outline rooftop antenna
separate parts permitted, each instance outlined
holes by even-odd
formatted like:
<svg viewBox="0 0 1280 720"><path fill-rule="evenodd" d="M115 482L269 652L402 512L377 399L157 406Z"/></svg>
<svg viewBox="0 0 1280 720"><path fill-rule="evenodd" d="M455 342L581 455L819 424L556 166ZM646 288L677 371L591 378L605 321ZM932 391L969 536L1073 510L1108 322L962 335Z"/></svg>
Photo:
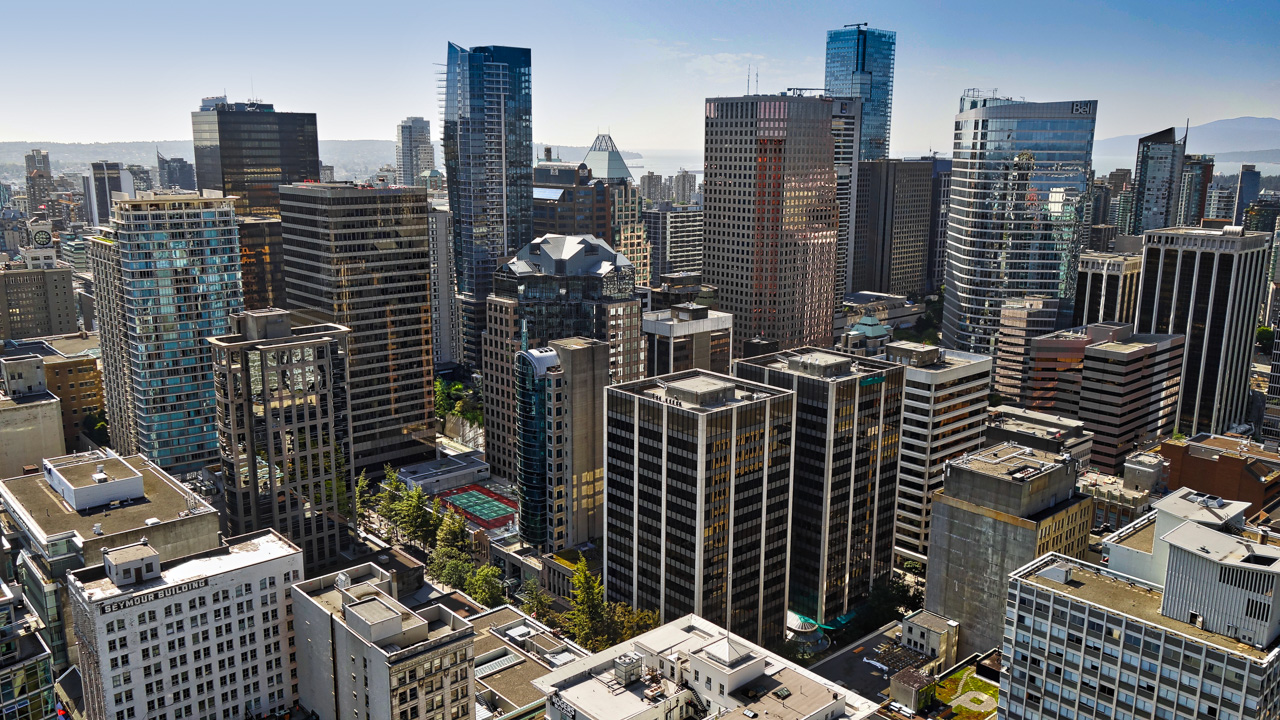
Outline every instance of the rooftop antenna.
<svg viewBox="0 0 1280 720"><path fill-rule="evenodd" d="M746 94L751 95L751 67L749 63L747 71Z"/></svg>
<svg viewBox="0 0 1280 720"><path fill-rule="evenodd" d="M755 76L755 85L756 93L757 95L759 91L758 80L758 66L756 67Z"/></svg>

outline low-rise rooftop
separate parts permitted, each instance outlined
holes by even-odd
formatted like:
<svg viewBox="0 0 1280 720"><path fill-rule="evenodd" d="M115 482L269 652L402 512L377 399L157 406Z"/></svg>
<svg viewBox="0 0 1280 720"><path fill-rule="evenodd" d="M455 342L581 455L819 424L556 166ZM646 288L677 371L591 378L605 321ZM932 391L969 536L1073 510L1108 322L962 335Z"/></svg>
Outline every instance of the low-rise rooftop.
<svg viewBox="0 0 1280 720"><path fill-rule="evenodd" d="M1048 472L1059 466L1059 456L1049 452L1010 443L1003 443L972 452L951 462L953 465L988 475L1001 477L1018 482L1025 482Z"/></svg>

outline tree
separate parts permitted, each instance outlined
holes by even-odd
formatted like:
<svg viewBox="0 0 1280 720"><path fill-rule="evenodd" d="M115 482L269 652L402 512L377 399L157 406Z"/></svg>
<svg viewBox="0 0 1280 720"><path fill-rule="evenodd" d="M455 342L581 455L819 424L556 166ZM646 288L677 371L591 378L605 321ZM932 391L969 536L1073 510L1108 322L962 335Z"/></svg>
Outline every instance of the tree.
<svg viewBox="0 0 1280 720"><path fill-rule="evenodd" d="M990 392L988 398L989 406L993 408L1001 406L1004 402L1004 397L1000 394L996 392Z"/></svg>
<svg viewBox="0 0 1280 720"><path fill-rule="evenodd" d="M921 577L924 575L924 566L918 561L911 560L904 563L904 570L909 573L916 576Z"/></svg>
<svg viewBox="0 0 1280 720"><path fill-rule="evenodd" d="M398 505L396 515L402 527L404 534L409 540L425 545L430 537L434 540L434 528L430 516L431 512L425 492L418 485L408 491Z"/></svg>
<svg viewBox="0 0 1280 720"><path fill-rule="evenodd" d="M657 627L659 623L659 617L657 612L653 610L637 610L622 601L609 604L608 613L609 646L618 644Z"/></svg>
<svg viewBox="0 0 1280 720"><path fill-rule="evenodd" d="M450 548L466 553L470 552L471 542L465 519L459 514L451 510L444 517L437 532L436 541L436 548Z"/></svg>
<svg viewBox="0 0 1280 720"><path fill-rule="evenodd" d="M491 608L503 603L504 595L501 579L501 570L493 565L487 564L477 569L466 581L465 591L480 604Z"/></svg>
<svg viewBox="0 0 1280 720"><path fill-rule="evenodd" d="M382 484L382 490L377 497L377 512L383 519L391 530L398 533L400 525L396 514L400 508L400 503L407 490L406 484L399 479L397 471L387 465L385 469L385 478Z"/></svg>
<svg viewBox="0 0 1280 720"><path fill-rule="evenodd" d="M553 614L552 606L553 600L542 588L537 578L531 578L524 583L521 593L525 599L520 609L527 614L546 623L549 615Z"/></svg>
<svg viewBox="0 0 1280 720"><path fill-rule="evenodd" d="M429 575L443 584L460 589L464 589L468 579L474 571L474 564L469 555L454 548L446 547L437 547L431 556L427 569Z"/></svg>
<svg viewBox="0 0 1280 720"><path fill-rule="evenodd" d="M1270 355L1273 351L1275 335L1274 331L1271 327L1263 326L1257 328L1255 335L1256 342L1263 354Z"/></svg>
<svg viewBox="0 0 1280 720"><path fill-rule="evenodd" d="M86 414L82 419L81 424L82 433L91 441L100 447L109 445L109 426L104 409Z"/></svg>
<svg viewBox="0 0 1280 720"><path fill-rule="evenodd" d="M580 556L571 580L572 588L572 608L564 617L566 630L572 634L579 645L593 652L598 652L610 647L608 627L608 609L600 579L590 572L585 556Z"/></svg>
<svg viewBox="0 0 1280 720"><path fill-rule="evenodd" d="M362 529L368 512L374 499L371 493L368 480L364 471L362 470L356 481L355 490L355 501L357 530Z"/></svg>

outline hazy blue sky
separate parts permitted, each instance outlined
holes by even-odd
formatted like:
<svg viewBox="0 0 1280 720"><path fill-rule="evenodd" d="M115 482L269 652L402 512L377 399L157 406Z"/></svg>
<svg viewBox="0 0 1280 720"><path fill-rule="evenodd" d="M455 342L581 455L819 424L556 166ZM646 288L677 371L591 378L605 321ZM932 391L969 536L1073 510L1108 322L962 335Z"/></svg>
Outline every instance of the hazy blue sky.
<svg viewBox="0 0 1280 720"><path fill-rule="evenodd" d="M2 24L25 39L7 52L10 81L0 106L0 140L85 142L191 138L190 114L203 96L223 93L240 100L251 93L283 110L315 111L321 139L392 138L394 124L409 114L428 117L438 140L437 74L449 40L465 45L502 44L533 48L534 140L556 144L588 144L598 129L609 129L623 149L701 149L703 98L745 92L748 64L758 67L760 92L822 85L825 31L862 20L898 33L892 142L893 155L949 149L951 122L963 88L992 88L1031 100L1099 99L1098 138L1247 115L1280 117L1280 2L1052 2L717 2L613 1L500 2L488 0L350 2L257 0L73 2L8 2L0 10Z"/></svg>

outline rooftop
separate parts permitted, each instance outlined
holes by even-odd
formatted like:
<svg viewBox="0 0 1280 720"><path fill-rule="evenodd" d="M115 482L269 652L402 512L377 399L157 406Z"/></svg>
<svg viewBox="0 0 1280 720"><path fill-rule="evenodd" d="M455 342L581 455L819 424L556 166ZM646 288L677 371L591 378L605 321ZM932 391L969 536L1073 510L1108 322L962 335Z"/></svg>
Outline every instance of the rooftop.
<svg viewBox="0 0 1280 720"><path fill-rule="evenodd" d="M139 471L143 478L144 497L117 505L108 505L77 511L53 490L41 472L0 481L0 496L4 497L7 508L23 524L46 538L67 532L75 532L83 538L92 538L95 525L100 524L103 536L144 528L152 518L165 522L177 520L192 514L191 506L194 502L196 513L214 512L210 506L141 456L135 454L122 460ZM87 453L49 460L64 473L69 467L63 463L83 462L91 468L101 461L98 453Z"/></svg>
<svg viewBox="0 0 1280 720"><path fill-rule="evenodd" d="M545 626L510 605L503 605L470 618L477 635L474 645L476 664L475 676L478 685L497 694L491 710L500 710L505 713L544 701L544 694L532 683L554 669L591 654L575 644L555 635ZM482 700L489 700L480 693Z"/></svg>
<svg viewBox="0 0 1280 720"><path fill-rule="evenodd" d="M523 247L507 260L502 266L517 276L545 274L566 276L605 275L618 267L631 266L632 262L602 240L590 235L572 235L548 234L535 239Z"/></svg>
<svg viewBox="0 0 1280 720"><path fill-rule="evenodd" d="M922 609L914 612L904 617L904 620L938 633L945 633L953 628L954 622L938 614Z"/></svg>
<svg viewBox="0 0 1280 720"><path fill-rule="evenodd" d="M226 573L233 573L257 564L297 554L301 565L301 549L273 528L227 539L222 547L161 563L160 577L119 588L106 574L105 566L96 566L73 571L71 575L81 584L86 600L90 602L99 602L116 596L156 590ZM132 548L146 548L140 544Z"/></svg>
<svg viewBox="0 0 1280 720"><path fill-rule="evenodd" d="M1012 577L1077 600L1089 603L1184 636L1197 642L1213 645L1256 662L1266 660L1273 648L1259 650L1229 637L1217 634L1160 614L1164 594L1155 587L1135 578L1109 572L1103 568L1055 554L1045 556L1013 573ZM1045 572L1054 566L1070 567L1070 576L1063 582L1046 576Z"/></svg>
<svg viewBox="0 0 1280 720"><path fill-rule="evenodd" d="M0 410L44 403L59 402L59 398L52 393L47 391L29 393L18 396L11 396L0 392Z"/></svg>
<svg viewBox="0 0 1280 720"><path fill-rule="evenodd" d="M988 475L1005 477L1016 482L1026 482L1059 466L1059 456L1051 452L1020 446L1013 443L1001 443L968 454L951 462L954 466L962 467Z"/></svg>

